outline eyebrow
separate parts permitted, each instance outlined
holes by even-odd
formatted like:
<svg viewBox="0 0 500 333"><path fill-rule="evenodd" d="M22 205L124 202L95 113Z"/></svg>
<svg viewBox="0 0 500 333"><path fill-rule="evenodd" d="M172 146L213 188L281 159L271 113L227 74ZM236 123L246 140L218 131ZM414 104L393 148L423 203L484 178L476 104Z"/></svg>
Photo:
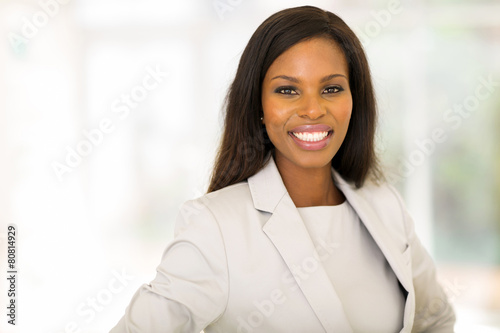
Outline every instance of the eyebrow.
<svg viewBox="0 0 500 333"><path fill-rule="evenodd" d="M279 78L283 79L296 83L300 83L300 80L297 78L285 75L279 75L277 76L272 78L271 80L277 79ZM339 77L344 77L346 80L347 78L345 75L341 74L332 74L322 78L320 82L323 83L328 81L334 78Z"/></svg>

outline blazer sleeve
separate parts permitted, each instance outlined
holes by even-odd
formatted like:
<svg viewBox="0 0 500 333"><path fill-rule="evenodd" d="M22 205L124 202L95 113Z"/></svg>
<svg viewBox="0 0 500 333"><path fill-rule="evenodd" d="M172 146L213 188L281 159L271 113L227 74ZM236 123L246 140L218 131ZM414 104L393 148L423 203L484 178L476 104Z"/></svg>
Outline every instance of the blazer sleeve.
<svg viewBox="0 0 500 333"><path fill-rule="evenodd" d="M455 321L456 320L454 311L443 289L437 280L436 269L434 262L420 241L415 232L414 223L401 198L397 192L393 189L398 199L403 212L403 216L411 258L413 282L415 294L415 310L414 325L412 329L412 333L453 333Z"/></svg>
<svg viewBox="0 0 500 333"><path fill-rule="evenodd" d="M125 314L110 333L120 333L191 332L198 333L221 316L226 306L228 295L228 275L226 255L222 236L217 223L210 211L199 199L198 201L189 201L182 205L175 224L174 240L168 245L164 253L155 278L150 284L143 284L135 294L126 310Z"/></svg>

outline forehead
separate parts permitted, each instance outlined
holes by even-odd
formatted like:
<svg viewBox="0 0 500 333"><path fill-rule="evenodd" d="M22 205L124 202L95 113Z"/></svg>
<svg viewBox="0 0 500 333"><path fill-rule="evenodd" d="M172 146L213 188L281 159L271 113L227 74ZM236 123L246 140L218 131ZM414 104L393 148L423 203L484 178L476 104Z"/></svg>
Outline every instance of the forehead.
<svg viewBox="0 0 500 333"><path fill-rule="evenodd" d="M327 71L329 76L329 74L343 74L347 76L348 72L348 65L343 51L339 45L331 39L322 37L317 37L297 43L286 51L281 54L271 65L266 74L266 76L275 74L279 75L281 74L299 76L305 76L312 77L318 75L323 77Z"/></svg>

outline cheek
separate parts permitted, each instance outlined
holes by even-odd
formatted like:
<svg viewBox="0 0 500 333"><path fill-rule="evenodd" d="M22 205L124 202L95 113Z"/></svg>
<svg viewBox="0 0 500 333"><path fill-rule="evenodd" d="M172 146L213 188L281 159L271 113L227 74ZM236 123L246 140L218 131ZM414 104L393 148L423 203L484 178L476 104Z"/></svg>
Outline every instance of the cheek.
<svg viewBox="0 0 500 333"><path fill-rule="evenodd" d="M280 142L285 141L284 134L284 130L287 118L287 113L286 106L281 102L270 98L263 101L263 105L264 123L266 130L268 136L274 146L280 146Z"/></svg>
<svg viewBox="0 0 500 333"><path fill-rule="evenodd" d="M335 117L337 120L339 124L343 125L347 128L348 125L352 114L352 109L353 105L352 100L351 98L346 98L345 100L338 104L334 111L335 115Z"/></svg>
<svg viewBox="0 0 500 333"><path fill-rule="evenodd" d="M276 99L270 98L266 98L268 99L264 99L262 104L263 106L264 122L266 126L273 128L283 127L286 121L287 117L289 111L285 103Z"/></svg>

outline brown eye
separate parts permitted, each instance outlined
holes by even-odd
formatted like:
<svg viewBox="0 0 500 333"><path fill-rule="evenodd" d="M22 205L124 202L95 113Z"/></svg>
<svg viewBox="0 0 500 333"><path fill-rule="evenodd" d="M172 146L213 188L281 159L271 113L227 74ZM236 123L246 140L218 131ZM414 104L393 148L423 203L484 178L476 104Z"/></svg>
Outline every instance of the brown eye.
<svg viewBox="0 0 500 333"><path fill-rule="evenodd" d="M277 93L285 95L296 95L298 94L295 89L294 87L280 87L275 90L276 94Z"/></svg>
<svg viewBox="0 0 500 333"><path fill-rule="evenodd" d="M327 87L323 92L327 94L334 94L340 92L344 90L342 87L338 86L330 86L332 87Z"/></svg>

